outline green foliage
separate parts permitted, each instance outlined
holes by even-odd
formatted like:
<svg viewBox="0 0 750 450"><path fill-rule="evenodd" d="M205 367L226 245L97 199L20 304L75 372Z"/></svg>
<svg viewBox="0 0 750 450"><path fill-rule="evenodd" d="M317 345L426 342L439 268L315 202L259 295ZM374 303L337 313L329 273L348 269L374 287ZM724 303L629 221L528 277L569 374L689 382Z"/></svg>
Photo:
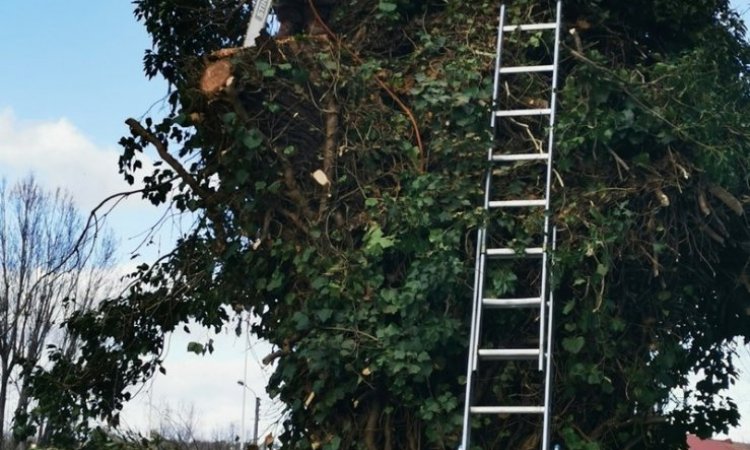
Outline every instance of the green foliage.
<svg viewBox="0 0 750 450"><path fill-rule="evenodd" d="M53 355L54 367L37 372L39 411L63 431L90 416L116 421L128 386L142 381L159 367L164 334L190 319L217 329L230 321L225 306L252 311L259 319L252 332L278 346L278 364L267 389L289 406L283 445L290 449L446 448L455 446L459 436L476 226L493 220L524 246L535 216L484 217L479 210L486 152L495 38L494 2L350 0L336 5L330 25L341 41L302 37L283 44L272 42L232 55L233 85L216 95L197 90L206 54L238 41L246 10L236 2L191 1L185 11L169 1L140 0L136 12L154 38L155 50L145 59L147 75L160 73L176 88L170 100L175 113L160 124L145 123L151 139L175 142L191 179L166 166L144 175L147 199L157 204L172 201L178 210L197 212L202 219L167 258L134 274L135 284L125 297L104 303L98 312L77 316L68 324L85 342L80 359ZM554 270L557 332L554 437L571 449L678 448L689 431L705 436L738 422L736 406L730 399L714 401L735 379L732 340L750 336L748 267L750 242L743 213L749 152L747 64L750 60L742 26L725 1L680 2L673 0L625 2L565 2L566 27L579 27L566 37L561 74L554 217L560 232ZM476 442L484 448L522 448L538 430L516 419L486 418ZM502 395L533 376L533 368L509 365L481 382L483 389ZM152 141L137 133L124 139L120 170L129 181L140 175L140 154ZM536 275L497 268L489 285L497 292L513 294ZM524 64L549 45L540 36L508 53L506 64ZM510 338L533 326L506 314L491 324L497 339ZM508 8L514 21L543 20L538 2L519 1ZM524 86L509 86L503 96L519 98L544 80L533 79ZM525 195L524 184L511 178L503 188L513 195ZM675 388L684 389L688 403L669 401ZM688 376L700 370L696 388L688 386ZM204 345L194 342L188 350L203 353ZM311 176L318 170L325 174L326 184ZM501 145L520 137L509 133Z"/></svg>

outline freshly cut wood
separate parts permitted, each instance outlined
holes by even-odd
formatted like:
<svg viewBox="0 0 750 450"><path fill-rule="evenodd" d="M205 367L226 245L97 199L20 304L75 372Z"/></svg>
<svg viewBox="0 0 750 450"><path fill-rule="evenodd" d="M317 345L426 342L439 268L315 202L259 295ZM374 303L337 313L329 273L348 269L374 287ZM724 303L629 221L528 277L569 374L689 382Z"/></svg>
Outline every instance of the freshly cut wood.
<svg viewBox="0 0 750 450"><path fill-rule="evenodd" d="M237 54L242 48L236 47L231 48L225 48L219 49L211 53L210 56L213 59L219 59L228 58L233 56Z"/></svg>
<svg viewBox="0 0 750 450"><path fill-rule="evenodd" d="M669 206L671 202L669 198L664 192L661 188L657 188L655 192L657 198L662 206L665 207Z"/></svg>
<svg viewBox="0 0 750 450"><path fill-rule="evenodd" d="M317 183L324 187L329 185L330 181L327 176L322 170L319 169L312 173L312 177L314 178Z"/></svg>
<svg viewBox="0 0 750 450"><path fill-rule="evenodd" d="M209 63L202 76L200 82L200 88L203 93L208 96L214 95L223 90L229 80L232 76L232 65L230 61L226 59L220 59L220 60Z"/></svg>

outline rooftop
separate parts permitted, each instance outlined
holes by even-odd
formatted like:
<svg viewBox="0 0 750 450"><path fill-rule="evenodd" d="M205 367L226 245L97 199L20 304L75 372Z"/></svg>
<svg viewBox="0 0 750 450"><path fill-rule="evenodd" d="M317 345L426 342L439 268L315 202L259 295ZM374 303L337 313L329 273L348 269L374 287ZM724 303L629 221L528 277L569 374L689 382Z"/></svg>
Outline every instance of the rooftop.
<svg viewBox="0 0 750 450"><path fill-rule="evenodd" d="M715 440L711 439L703 440L694 435L688 435L687 441L690 450L750 450L750 444L738 443L734 442L729 439L725 440Z"/></svg>

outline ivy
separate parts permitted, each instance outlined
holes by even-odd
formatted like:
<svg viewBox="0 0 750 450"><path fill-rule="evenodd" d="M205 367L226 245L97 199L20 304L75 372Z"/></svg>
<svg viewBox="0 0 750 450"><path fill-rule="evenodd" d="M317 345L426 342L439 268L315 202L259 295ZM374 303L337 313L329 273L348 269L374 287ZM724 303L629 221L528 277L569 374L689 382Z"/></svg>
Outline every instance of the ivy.
<svg viewBox="0 0 750 450"><path fill-rule="evenodd" d="M144 60L147 76L163 75L172 87L170 117L122 140L121 174L130 182L143 178L146 200L199 214L197 224L165 259L134 272L132 290L67 323L83 340L80 358L52 354L53 367L36 369L38 414L57 427L59 438L84 435L92 417L116 421L128 386L145 381L159 367L164 335L189 320L217 329L232 323L227 310L250 311L257 317L252 333L277 347L269 359L278 361L267 390L289 408L281 444L288 449L454 448L460 435L476 229L482 223L499 228L518 249L532 242L541 217L521 212L484 214L480 207L487 148L529 142L524 128L505 130L495 144L488 132L494 68L495 2L360 0L337 2L327 20L336 37L297 36L287 41L264 40L257 48L237 50L226 59L213 52L239 44L249 10L242 1L191 0L189 9L163 0L138 0L134 10L155 41ZM677 448L689 432L707 436L739 421L736 405L722 393L738 376L732 359L734 339L750 336L747 230L744 211L750 151L748 115L750 53L741 23L726 1L570 1L565 2L566 29L561 62L553 199L559 246L554 256L555 359L553 439L570 449ZM483 417L474 422L474 440L480 448L523 448L536 445L540 425L512 417ZM540 385L535 368L508 363L477 383L482 391L505 399L517 394L519 383L539 395ZM520 296L539 276L523 267L491 268L486 288L499 296ZM538 324L509 313L488 318L489 339L500 343L537 330ZM506 65L533 64L551 45L542 33L525 44L513 35L507 43ZM144 148L174 139L173 154L186 164L187 178L170 165L143 174ZM216 59L232 65L231 89L203 92L200 77ZM541 186L515 166L504 178L499 194L524 197ZM545 21L547 12L536 2L523 0L507 7L512 22ZM501 86L504 99L522 100L549 80L538 77ZM674 406L668 399L679 387L690 401ZM202 343L191 343L190 351L206 352ZM693 373L701 374L695 388L687 382Z"/></svg>

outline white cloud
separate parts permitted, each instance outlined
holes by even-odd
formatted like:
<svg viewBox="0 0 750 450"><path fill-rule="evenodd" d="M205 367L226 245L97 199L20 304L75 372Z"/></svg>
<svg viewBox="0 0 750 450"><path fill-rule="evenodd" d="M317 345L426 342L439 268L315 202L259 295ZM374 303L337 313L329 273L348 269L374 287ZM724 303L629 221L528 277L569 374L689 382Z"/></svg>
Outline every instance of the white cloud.
<svg viewBox="0 0 750 450"><path fill-rule="evenodd" d="M119 151L115 146L102 148L93 143L84 133L64 117L53 121L29 122L19 120L10 108L0 110L0 173L10 180L17 179L33 172L40 183L49 188L61 187L70 191L80 208L89 211L105 197L111 194L131 189L116 170Z"/></svg>
<svg viewBox="0 0 750 450"><path fill-rule="evenodd" d="M81 213L86 215L103 200L110 195L139 188L127 184L118 172L117 162L121 151L117 146L99 146L81 130L64 117L47 121L25 121L16 117L11 108L0 109L0 177L12 183L30 174L34 175L38 183L48 189L62 188L70 193ZM122 240L121 256L136 249L146 257L151 258L164 251L170 250L175 238L188 224L183 224L177 219L170 221L172 227L162 228L154 237L145 233L164 215L164 208L155 208L137 193L115 204L117 205L110 213L110 207L115 206L114 200L98 212L100 219L104 213L108 213L107 223ZM155 244L150 249L138 248L140 243L148 237L152 237ZM149 157L144 155L144 173L151 172L152 166Z"/></svg>

